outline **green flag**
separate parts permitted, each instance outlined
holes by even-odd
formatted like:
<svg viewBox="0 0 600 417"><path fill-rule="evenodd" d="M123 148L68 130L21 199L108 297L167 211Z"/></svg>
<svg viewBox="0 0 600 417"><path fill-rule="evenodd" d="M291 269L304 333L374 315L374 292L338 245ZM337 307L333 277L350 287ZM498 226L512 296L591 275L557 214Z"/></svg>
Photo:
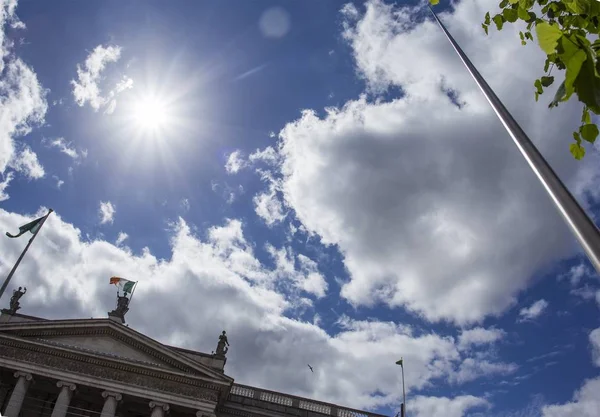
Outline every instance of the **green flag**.
<svg viewBox="0 0 600 417"><path fill-rule="evenodd" d="M43 216L20 227L19 228L19 232L17 235L13 235L7 232L6 233L7 236L11 238L16 238L22 235L28 231L29 231L33 234L35 234L39 229L42 223L42 222L46 216Z"/></svg>
<svg viewBox="0 0 600 417"><path fill-rule="evenodd" d="M396 362L396 364L402 366L403 368L403 360L402 358Z"/></svg>

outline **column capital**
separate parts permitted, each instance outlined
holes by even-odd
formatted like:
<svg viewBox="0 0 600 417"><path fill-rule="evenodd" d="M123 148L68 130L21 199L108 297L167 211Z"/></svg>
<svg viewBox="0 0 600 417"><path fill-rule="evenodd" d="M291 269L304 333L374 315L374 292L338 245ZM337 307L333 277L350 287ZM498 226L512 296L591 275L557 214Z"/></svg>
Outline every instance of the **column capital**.
<svg viewBox="0 0 600 417"><path fill-rule="evenodd" d="M64 387L71 391L75 391L77 387L76 386L75 384L70 382L64 381L58 381L56 385L57 385L58 388L62 388Z"/></svg>
<svg viewBox="0 0 600 417"><path fill-rule="evenodd" d="M156 407L162 408L165 412L169 411L170 407L169 404L163 403L161 402L151 401L149 402L149 406L152 410L153 409Z"/></svg>
<svg viewBox="0 0 600 417"><path fill-rule="evenodd" d="M121 401L122 399L122 394L110 391L106 391L102 392L102 397L106 399L110 396L111 397L115 398L117 401Z"/></svg>
<svg viewBox="0 0 600 417"><path fill-rule="evenodd" d="M17 371L13 374L15 378L19 378L23 377L26 381L32 381L33 377L32 374L25 372L21 371Z"/></svg>

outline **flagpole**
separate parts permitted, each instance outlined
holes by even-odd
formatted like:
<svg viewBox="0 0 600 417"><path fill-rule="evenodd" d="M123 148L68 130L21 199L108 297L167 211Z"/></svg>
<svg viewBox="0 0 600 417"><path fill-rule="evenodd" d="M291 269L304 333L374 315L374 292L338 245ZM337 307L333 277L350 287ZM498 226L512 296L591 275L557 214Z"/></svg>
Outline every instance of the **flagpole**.
<svg viewBox="0 0 600 417"><path fill-rule="evenodd" d="M478 71L448 31L429 4L429 9L440 27L479 87L529 165L540 181L565 221L583 248L596 271L600 274L600 233L598 229L547 162Z"/></svg>
<svg viewBox="0 0 600 417"><path fill-rule="evenodd" d="M406 415L406 400L405 389L404 374L403 361L401 366L402 376L403 394L403 408L402 410L403 412L401 417L405 417Z"/></svg>
<svg viewBox="0 0 600 417"><path fill-rule="evenodd" d="M42 221L40 225L35 232L24 249L13 267L9 273L2 286L0 289L0 299L1 299L16 270L24 256L44 224L49 215L54 211L50 208L47 214Z"/></svg>

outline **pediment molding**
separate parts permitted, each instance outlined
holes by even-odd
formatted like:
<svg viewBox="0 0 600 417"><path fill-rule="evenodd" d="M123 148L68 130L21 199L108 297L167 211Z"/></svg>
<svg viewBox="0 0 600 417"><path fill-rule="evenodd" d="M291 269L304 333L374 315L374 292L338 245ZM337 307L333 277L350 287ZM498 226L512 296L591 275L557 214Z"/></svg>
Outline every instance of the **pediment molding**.
<svg viewBox="0 0 600 417"><path fill-rule="evenodd" d="M48 345L38 341L21 339L6 335L0 334L0 345L3 347L2 352L2 356L10 356L5 354L11 348L14 355L22 357L37 357L31 355L15 353L15 349L25 352L39 353L45 357L54 357L66 360L65 365L69 361L89 365L90 368L95 366L118 371L123 371L131 375L135 374L149 377L162 379L184 384L210 389L217 390L221 388L222 384L214 384L199 377L194 375L181 373L166 369L158 369L150 364L146 365L130 363L127 359L121 359L102 357L96 354L78 351L78 350Z"/></svg>
<svg viewBox="0 0 600 417"><path fill-rule="evenodd" d="M91 319L89 320L69 320L36 322L4 323L0 324L0 335L11 335L16 336L25 342L29 339L36 339L39 344L44 344L44 339L60 336L106 336L122 342L147 355L154 358L180 372L209 380L215 386L229 386L233 383L233 379L170 348L132 329L116 323L108 319ZM67 351L70 347L58 346L48 347L57 351ZM112 363L121 362L127 362L127 358L110 359L107 360ZM94 353L83 352L82 354L94 356ZM149 364L159 368L158 364ZM148 368L144 363L143 367Z"/></svg>

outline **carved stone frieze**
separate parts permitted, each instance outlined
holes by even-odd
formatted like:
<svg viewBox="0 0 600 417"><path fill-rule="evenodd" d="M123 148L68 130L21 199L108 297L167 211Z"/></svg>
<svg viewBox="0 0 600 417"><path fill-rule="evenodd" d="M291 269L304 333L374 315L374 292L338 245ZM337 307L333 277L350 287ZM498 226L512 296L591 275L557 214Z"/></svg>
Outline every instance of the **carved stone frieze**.
<svg viewBox="0 0 600 417"><path fill-rule="evenodd" d="M104 366L102 361L91 361L86 358L79 358L75 355L56 356L48 352L29 350L2 343L2 356L67 371L103 379L117 381L128 384L196 399L218 402L218 392L195 385L189 380L187 384L180 377L178 382L169 378L167 374L163 375L156 372L150 372L132 367L113 367Z"/></svg>

